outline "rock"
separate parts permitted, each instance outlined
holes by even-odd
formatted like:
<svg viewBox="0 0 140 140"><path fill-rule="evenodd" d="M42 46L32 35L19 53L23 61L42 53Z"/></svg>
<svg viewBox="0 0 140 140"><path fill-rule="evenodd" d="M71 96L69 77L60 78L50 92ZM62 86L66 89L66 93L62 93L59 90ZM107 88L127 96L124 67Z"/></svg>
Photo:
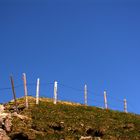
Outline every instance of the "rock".
<svg viewBox="0 0 140 140"><path fill-rule="evenodd" d="M82 137L78 140L92 140L94 139L90 136L86 136L88 137L80 136Z"/></svg>
<svg viewBox="0 0 140 140"><path fill-rule="evenodd" d="M3 105L0 105L0 114L4 112L5 108Z"/></svg>
<svg viewBox="0 0 140 140"><path fill-rule="evenodd" d="M30 118L26 116L18 114L15 112L12 114L12 116L20 118L22 120L29 120Z"/></svg>
<svg viewBox="0 0 140 140"><path fill-rule="evenodd" d="M6 132L10 132L11 130L12 123L11 122L11 115L7 115L6 119L5 117L5 123L4 121L5 127Z"/></svg>
<svg viewBox="0 0 140 140"><path fill-rule="evenodd" d="M7 135L5 131L2 129L0 129L0 140L10 140L10 139Z"/></svg>
<svg viewBox="0 0 140 140"><path fill-rule="evenodd" d="M5 132L10 132L11 130L12 123L11 122L11 114L9 113L3 113L1 114L0 115L0 128L4 128L3 129L7 131Z"/></svg>
<svg viewBox="0 0 140 140"><path fill-rule="evenodd" d="M5 119L7 117L8 113L0 113L0 119Z"/></svg>
<svg viewBox="0 0 140 140"><path fill-rule="evenodd" d="M84 124L83 123L79 124L83 127L84 127Z"/></svg>
<svg viewBox="0 0 140 140"><path fill-rule="evenodd" d="M0 105L0 140L9 140L11 139L7 136L6 132L10 132L11 130L12 123L11 122L11 113L4 113L5 107L2 105Z"/></svg>

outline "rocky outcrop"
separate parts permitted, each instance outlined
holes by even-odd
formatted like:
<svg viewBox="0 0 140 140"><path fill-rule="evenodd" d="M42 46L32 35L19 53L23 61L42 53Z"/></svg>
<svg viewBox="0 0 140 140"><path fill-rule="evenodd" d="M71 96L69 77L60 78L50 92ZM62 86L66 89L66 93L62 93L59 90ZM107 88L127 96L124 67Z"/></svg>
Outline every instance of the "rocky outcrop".
<svg viewBox="0 0 140 140"><path fill-rule="evenodd" d="M7 133L11 132L11 125L12 127L11 118L11 113L5 113L4 106L2 105L0 105L0 140L10 140L10 139L7 135Z"/></svg>
<svg viewBox="0 0 140 140"><path fill-rule="evenodd" d="M12 117L17 117L21 119L22 120L30 120L32 119L28 117L23 115L17 114L15 111L13 114L12 112Z"/></svg>
<svg viewBox="0 0 140 140"><path fill-rule="evenodd" d="M0 129L0 140L10 140L10 139L7 135L6 131L2 129Z"/></svg>
<svg viewBox="0 0 140 140"><path fill-rule="evenodd" d="M22 120L28 120L32 119L26 116L22 115L21 115L15 112L11 113L6 113L5 108L3 105L0 105L0 140L4 140L17 139L15 138L21 139L25 139L25 140L27 139L27 135L26 137L24 133L24 135L20 133L15 134L11 137L10 135L11 138L9 138L7 134L8 134L12 131L11 127L12 129L12 118L16 117Z"/></svg>

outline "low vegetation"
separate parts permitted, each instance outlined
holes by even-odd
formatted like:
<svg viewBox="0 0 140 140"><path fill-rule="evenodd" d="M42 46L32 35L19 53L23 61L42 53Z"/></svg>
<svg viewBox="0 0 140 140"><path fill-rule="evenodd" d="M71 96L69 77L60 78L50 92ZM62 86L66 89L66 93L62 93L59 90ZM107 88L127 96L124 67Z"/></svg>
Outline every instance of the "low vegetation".
<svg viewBox="0 0 140 140"><path fill-rule="evenodd" d="M39 105L35 105L35 98L29 97L29 107L27 110L24 106L24 99L22 98L17 100L18 104L19 114L25 116L24 119L15 116L12 120L12 131L8 134L13 140L15 139L24 140L28 139L33 140L79 140L82 136L85 137L91 136L93 139L98 138L105 140L140 140L140 116L133 114L128 114L116 111L100 109L100 108L85 106L83 105L64 102L58 102L57 105L54 105L51 99L43 98L40 99ZM13 112L14 105L12 101L6 105L6 110L12 112Z"/></svg>

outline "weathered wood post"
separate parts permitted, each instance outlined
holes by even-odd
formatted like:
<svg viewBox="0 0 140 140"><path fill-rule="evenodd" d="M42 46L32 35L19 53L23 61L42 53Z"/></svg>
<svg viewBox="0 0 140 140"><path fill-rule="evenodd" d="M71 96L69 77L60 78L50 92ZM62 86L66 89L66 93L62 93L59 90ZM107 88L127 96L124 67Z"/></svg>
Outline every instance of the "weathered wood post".
<svg viewBox="0 0 140 140"><path fill-rule="evenodd" d="M105 109L108 109L107 98L107 93L108 92L104 91L104 99Z"/></svg>
<svg viewBox="0 0 140 140"><path fill-rule="evenodd" d="M53 101L55 105L57 102L57 85L58 87L57 83L58 84L56 80L54 83L54 101Z"/></svg>
<svg viewBox="0 0 140 140"><path fill-rule="evenodd" d="M127 109L127 101L128 100L124 99L124 112L127 113L128 112Z"/></svg>
<svg viewBox="0 0 140 140"><path fill-rule="evenodd" d="M85 83L84 90L84 103L87 107L87 85Z"/></svg>
<svg viewBox="0 0 140 140"><path fill-rule="evenodd" d="M36 104L39 104L39 93L40 83L40 79L38 77L37 81L36 94Z"/></svg>
<svg viewBox="0 0 140 140"><path fill-rule="evenodd" d="M25 107L28 108L28 97L27 94L28 96L27 87L26 75L27 74L23 73L23 77L24 89L25 101Z"/></svg>
<svg viewBox="0 0 140 140"><path fill-rule="evenodd" d="M14 85L14 81L12 75L10 77L12 88L13 95L15 104L15 110L18 114L18 109L17 104L16 95Z"/></svg>

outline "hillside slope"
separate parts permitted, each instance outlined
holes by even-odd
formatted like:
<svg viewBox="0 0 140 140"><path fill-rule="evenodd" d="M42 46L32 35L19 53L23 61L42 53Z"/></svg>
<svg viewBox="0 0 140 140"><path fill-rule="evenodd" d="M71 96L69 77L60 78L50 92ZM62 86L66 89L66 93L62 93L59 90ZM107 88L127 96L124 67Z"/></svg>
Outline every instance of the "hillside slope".
<svg viewBox="0 0 140 140"><path fill-rule="evenodd" d="M35 140L33 139L40 140L68 140L75 140L84 139L84 137L88 137L90 139L114 140L140 140L140 115L128 114L115 111L100 109L100 108L84 106L79 104L75 104L63 102L60 102L56 105L54 105L51 99L41 98L39 105L35 105L35 98L31 97L29 99L29 109L24 108L24 98L18 99L18 105L20 112L19 111L20 116L12 116L12 131L7 134L13 139L25 140L28 139ZM6 106L6 111L13 113L13 102L9 102Z"/></svg>

